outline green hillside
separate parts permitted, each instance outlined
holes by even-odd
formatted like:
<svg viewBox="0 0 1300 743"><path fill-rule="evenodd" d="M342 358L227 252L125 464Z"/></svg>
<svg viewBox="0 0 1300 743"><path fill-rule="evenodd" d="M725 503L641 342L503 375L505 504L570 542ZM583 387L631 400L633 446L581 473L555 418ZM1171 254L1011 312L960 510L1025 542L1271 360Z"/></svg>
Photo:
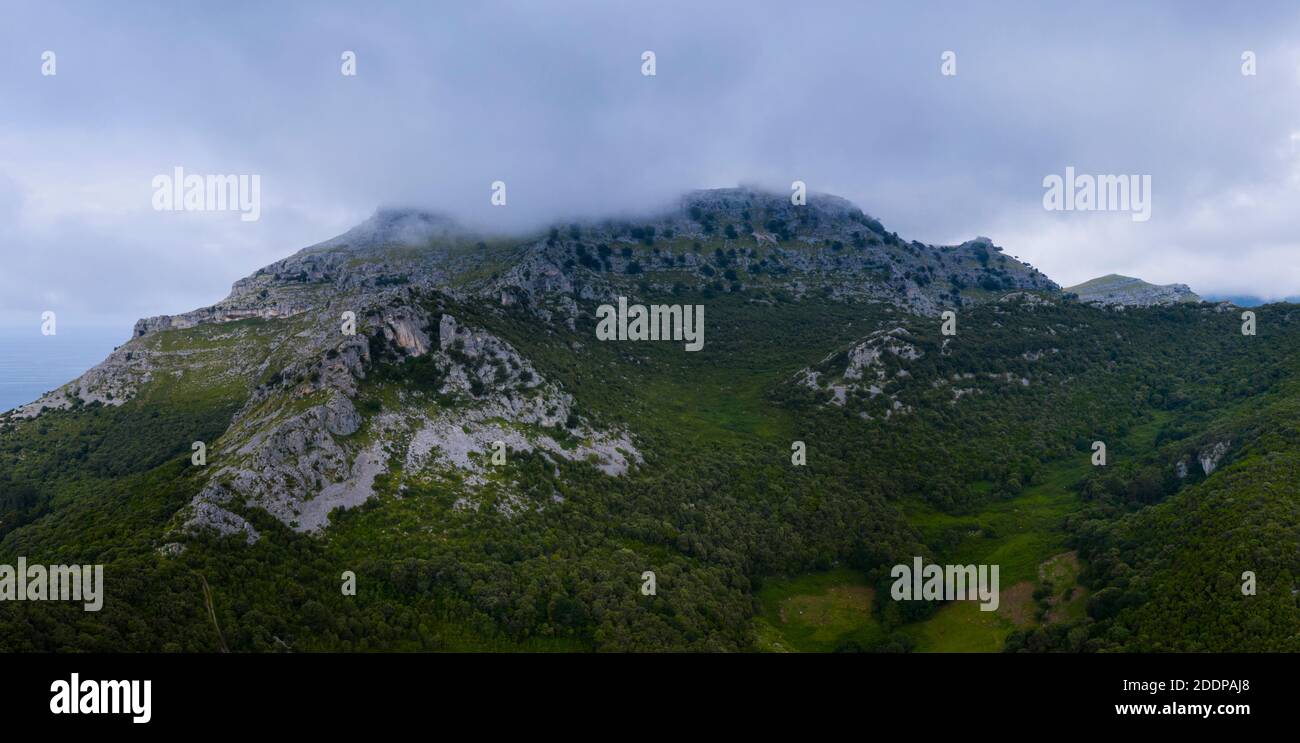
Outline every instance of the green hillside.
<svg viewBox="0 0 1300 743"><path fill-rule="evenodd" d="M1300 650L1300 492L1297 488L1300 312L1293 304L1256 308L1258 335L1243 336L1238 313L1195 302L1117 312L1072 300L1055 290L951 282L958 333L946 337L928 302L909 305L843 289L858 274L804 265L800 255L857 251L861 266L887 260L893 241L799 244L799 226L789 222L762 269L720 218L708 235L646 233L604 257L585 227L553 232L513 258L502 247L441 283L406 274L389 252L367 283L342 282L321 251L303 254L323 275L272 270L247 288L249 298L288 282L321 311L150 328L118 352L144 355L127 402L80 401L27 418L0 418L0 561L106 563L109 598L98 614L59 602L0 602L0 649L113 651L538 650L899 651L1102 650ZM595 306L613 295L707 307L706 347L690 354L678 343L599 342L594 338ZM1002 606L986 614L970 603L893 602L888 569L919 555L931 561L1000 564ZM384 462L363 502L331 508L321 528L309 528L314 496L355 475L370 452ZM492 467L486 450L469 451L463 462L418 456L432 430L439 451L497 436L512 442L506 465ZM242 473L304 451L283 470L292 493ZM1000 255L976 244L969 271L997 269ZM339 311L360 307L357 336L337 334ZM208 441L209 464L191 466L191 441ZM912 258L933 267L943 251L922 245ZM1107 444L1107 465L1091 465L1093 441ZM1243 597L1241 573L1257 575L1257 595ZM344 571L356 574L356 596L340 591ZM807 465L791 464L795 441L806 444ZM645 570L656 575L656 595L641 593ZM196 518L211 505L233 521ZM564 297L573 299L571 328L560 311ZM1008 282L1036 280L1005 268Z"/></svg>

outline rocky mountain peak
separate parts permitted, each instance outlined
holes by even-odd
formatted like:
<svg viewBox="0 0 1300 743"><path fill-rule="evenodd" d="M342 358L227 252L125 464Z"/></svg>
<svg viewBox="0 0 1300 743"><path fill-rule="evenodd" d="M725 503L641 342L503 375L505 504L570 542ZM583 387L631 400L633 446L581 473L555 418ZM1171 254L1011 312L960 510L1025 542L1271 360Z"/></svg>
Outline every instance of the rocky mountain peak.
<svg viewBox="0 0 1300 743"><path fill-rule="evenodd" d="M422 209L385 207L377 209L373 215L341 235L311 247L307 251L330 249L361 249L377 247L397 246L420 247L435 240L467 235L469 231L448 215Z"/></svg>

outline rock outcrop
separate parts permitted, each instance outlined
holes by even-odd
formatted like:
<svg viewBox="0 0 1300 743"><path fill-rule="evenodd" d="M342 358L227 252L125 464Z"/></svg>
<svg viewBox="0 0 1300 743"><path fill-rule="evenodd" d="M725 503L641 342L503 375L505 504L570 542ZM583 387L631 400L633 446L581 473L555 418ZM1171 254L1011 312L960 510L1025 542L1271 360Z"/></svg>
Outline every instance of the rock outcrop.
<svg viewBox="0 0 1300 743"><path fill-rule="evenodd" d="M1111 274L1070 287L1066 287L1063 292L1076 294L1081 302L1110 307L1142 307L1183 303L1197 303L1203 300L1185 284L1154 285L1137 278Z"/></svg>
<svg viewBox="0 0 1300 743"><path fill-rule="evenodd" d="M1214 472L1230 448L1230 441L1219 441L1198 451L1197 458L1201 465L1203 471L1207 476Z"/></svg>
<svg viewBox="0 0 1300 743"><path fill-rule="evenodd" d="M251 544L261 535L236 512L237 508L260 507L294 530L312 533L328 526L331 510L358 506L374 495L377 476L388 472L392 461L403 463L403 477L443 479L471 489L461 500L472 503L472 488L488 484L482 459L498 441L513 451L542 451L552 458L589 462L610 476L622 475L641 458L627 433L605 433L588 426L575 414L573 398L542 376L515 348L491 333L462 324L450 312L434 317L421 305L389 303L363 308L357 336L300 333L308 352L278 372L250 398L214 449L214 470L179 519L181 532L209 529L225 534L242 534ZM398 405L363 416L354 403L361 384L376 364L400 365L408 359L424 359L438 381L436 401L401 391ZM578 438L578 445L563 445L546 429L560 431L567 425ZM327 315L318 320L329 328L333 319ZM355 436L366 426L366 439Z"/></svg>

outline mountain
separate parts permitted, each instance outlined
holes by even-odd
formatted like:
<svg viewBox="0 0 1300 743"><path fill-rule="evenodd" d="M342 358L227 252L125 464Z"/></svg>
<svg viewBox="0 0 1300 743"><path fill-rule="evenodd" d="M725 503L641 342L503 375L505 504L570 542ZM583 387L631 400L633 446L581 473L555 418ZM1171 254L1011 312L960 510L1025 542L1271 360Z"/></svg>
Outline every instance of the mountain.
<svg viewBox="0 0 1300 743"><path fill-rule="evenodd" d="M257 529L225 507L233 500L258 505L295 529L310 531L326 526L332 508L357 506L371 497L374 479L400 454L390 450L393 439L415 441L404 454L407 465L423 464L432 440L444 451L483 451L500 439L513 448L572 458L598 457L605 470L621 472L640 455L621 431L589 428L569 398L501 338L458 322L455 305L484 302L525 308L544 327L574 328L591 322L580 301L614 302L622 294L693 291L757 294L771 301L818 292L831 298L886 302L924 315L969 305L998 292L1016 289L1055 291L1058 287L1029 266L1008 259L985 237L947 248L905 242L842 198L816 194L804 208L786 198L744 188L688 193L676 208L639 222L616 221L558 226L532 239L487 238L462 229L448 217L413 210L383 210L337 238L315 245L236 282L229 297L216 305L180 315L146 318L136 324L133 341L72 384L13 413L16 418L93 402L121 406L157 376L233 375L259 381L214 449L221 462L181 518L187 530L205 527L258 539ZM389 357L427 363L438 394L468 401L456 415L433 416L400 404L371 420L369 447L351 448L340 442L360 430L363 418L356 408L358 389L377 360ZM276 330L222 332L221 325L248 319L288 321ZM340 339L338 330L344 312L353 312L363 333ZM203 341L219 339L239 349L236 355L203 353ZM198 328L182 342L151 343L155 333ZM451 457L473 483L482 476L471 457ZM558 434L523 435L516 430L528 426L559 430ZM172 346L185 346L182 364L171 364ZM583 438L581 447L561 447L556 438Z"/></svg>
<svg viewBox="0 0 1300 743"><path fill-rule="evenodd" d="M1275 302L1283 302L1291 304L1300 303L1300 296L1290 296L1279 299L1267 299L1253 295L1214 295L1204 295L1204 301L1215 302L1228 302L1239 307L1254 307Z"/></svg>
<svg viewBox="0 0 1300 743"><path fill-rule="evenodd" d="M285 317L315 306L322 290L366 296L397 285L426 290L451 290L462 296L525 301L542 313L576 320L574 300L610 296L632 276L656 289L744 290L801 295L810 291L891 302L924 314L977 302L991 294L1014 289L1054 291L1060 288L1029 265L1008 258L985 237L954 246L935 246L905 241L847 201L830 195L812 195L807 206L794 206L787 197L749 189L718 189L689 193L673 208L640 220L616 220L558 225L534 237L484 237L459 228L450 218L421 211L383 210L343 235L303 250L236 283L229 298L212 307L179 316L149 318L136 325L137 337L159 329L251 317Z"/></svg>
<svg viewBox="0 0 1300 743"><path fill-rule="evenodd" d="M1064 289L1065 292L1077 295L1080 301L1106 306L1140 307L1185 302L1199 302L1203 300L1184 284L1154 285L1140 279L1113 274L1109 274Z"/></svg>
<svg viewBox="0 0 1300 743"><path fill-rule="evenodd" d="M416 210L382 210L349 232L254 272L212 308L140 320L131 339L80 379L0 418L0 558L105 563L110 601L93 617L63 602L0 602L0 648L28 650L986 650L1295 649L1295 632L1274 619L1293 609L1300 522L1294 515L1295 417L1300 314L1284 303L1259 309L1260 337L1241 335L1239 318L1219 306L1185 302L1113 312L1074 299L983 237L950 247L907 242L843 199L813 194L806 207L749 188L694 192L645 218L566 222L527 236L481 235L444 216ZM1002 565L1003 606L988 617L968 603L891 601L890 568L917 558ZM690 352L681 341L600 340L601 307L625 304L698 309L704 347ZM1246 603L1230 578L1248 568L1260 576L1260 594ZM1110 447L1106 467L1090 465L1095 440ZM339 590L348 572L359 586L354 596Z"/></svg>

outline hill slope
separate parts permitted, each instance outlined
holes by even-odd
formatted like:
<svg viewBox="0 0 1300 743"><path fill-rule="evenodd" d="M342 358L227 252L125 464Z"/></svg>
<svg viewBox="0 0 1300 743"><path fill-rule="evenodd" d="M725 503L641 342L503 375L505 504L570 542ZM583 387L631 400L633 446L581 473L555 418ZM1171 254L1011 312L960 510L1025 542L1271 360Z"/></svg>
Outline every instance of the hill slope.
<svg viewBox="0 0 1300 743"><path fill-rule="evenodd" d="M1153 285L1140 279L1114 274L1109 274L1064 289L1065 292L1077 295L1080 301L1106 306L1122 306L1139 307L1186 302L1201 302L1201 298L1197 295L1185 284Z"/></svg>
<svg viewBox="0 0 1300 743"><path fill-rule="evenodd" d="M0 563L11 557L107 563L111 601L93 617L61 603L0 603L0 641L6 649L235 650L491 649L734 650L764 646L755 598L768 579L846 567L876 589L867 649L908 647L951 608L883 601L889 566L918 554L930 559L996 559L1032 592L1044 551L1076 547L1085 559L1079 587L1098 600L1085 614L1039 619L1009 635L1012 648L1139 647L1188 601L1143 553L1177 532L1132 527L1246 469L1262 473L1264 485L1232 490L1238 505L1196 548L1209 557L1262 544L1240 531L1268 508L1276 540L1296 537L1295 490L1253 464L1288 444L1265 434L1267 420L1290 403L1296 362L1285 350L1300 328L1288 304L1260 310L1261 337L1241 336L1237 318L1213 306L1182 304L1115 313L1067 300L1052 282L981 239L950 248L907 243L843 200L813 196L804 212L784 198L736 189L686 195L678 207L647 219L561 225L527 239L477 236L434 214L384 211L352 231L255 272L214 308L140 321L133 339L77 382L0 419ZM623 296L633 302L705 306L705 348L692 354L679 343L597 341L597 306ZM1240 608L1242 620L1266 624L1242 649L1295 649L1295 632L1275 622L1284 572L1298 573L1295 552L1252 551L1267 596ZM1052 506L1045 517L1023 523L982 516L1003 505L1018 514L1043 492ZM1111 441L1114 466L1088 473L1089 443ZM1192 616L1187 639L1214 633L1211 615ZM206 613L197 575L211 584L218 627ZM958 310L958 334L943 336L938 312ZM1121 563L1154 571L1136 591ZM343 571L358 575L357 596L340 594ZM656 573L656 595L640 592L644 571ZM207 464L191 464L193 442L205 443ZM791 463L794 441L807 446L807 464ZM1211 591L1228 585L1204 563Z"/></svg>

